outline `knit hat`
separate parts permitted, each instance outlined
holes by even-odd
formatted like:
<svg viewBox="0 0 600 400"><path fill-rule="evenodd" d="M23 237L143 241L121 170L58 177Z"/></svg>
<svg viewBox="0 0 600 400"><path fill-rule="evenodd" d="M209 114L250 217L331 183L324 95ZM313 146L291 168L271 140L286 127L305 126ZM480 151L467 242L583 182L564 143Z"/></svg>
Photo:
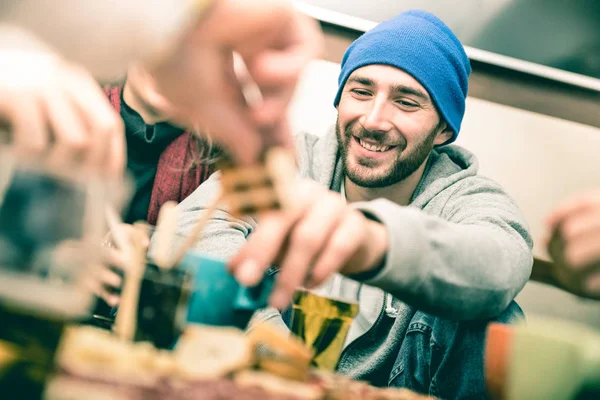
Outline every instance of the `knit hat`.
<svg viewBox="0 0 600 400"><path fill-rule="evenodd" d="M465 101L468 89L468 78L471 71L469 60L460 41L444 23L432 14L419 10L411 10L400 14L392 19L381 23L357 39L347 50L342 61L338 92L333 105L338 106L345 83L353 71L364 66L376 64L394 66L406 72L416 79L428 92L441 115L453 132L453 136L447 143L453 142L457 137L465 111Z"/></svg>

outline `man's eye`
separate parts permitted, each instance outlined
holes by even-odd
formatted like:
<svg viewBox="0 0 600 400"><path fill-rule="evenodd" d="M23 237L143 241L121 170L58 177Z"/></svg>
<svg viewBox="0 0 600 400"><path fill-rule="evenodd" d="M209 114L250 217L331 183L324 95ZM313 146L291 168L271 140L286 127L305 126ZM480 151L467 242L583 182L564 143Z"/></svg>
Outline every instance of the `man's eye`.
<svg viewBox="0 0 600 400"><path fill-rule="evenodd" d="M396 103L397 104L405 108L414 108L418 107L418 104L404 100L397 100Z"/></svg>
<svg viewBox="0 0 600 400"><path fill-rule="evenodd" d="M370 92L366 90L360 89L352 89L351 92L360 96L366 96L370 95Z"/></svg>

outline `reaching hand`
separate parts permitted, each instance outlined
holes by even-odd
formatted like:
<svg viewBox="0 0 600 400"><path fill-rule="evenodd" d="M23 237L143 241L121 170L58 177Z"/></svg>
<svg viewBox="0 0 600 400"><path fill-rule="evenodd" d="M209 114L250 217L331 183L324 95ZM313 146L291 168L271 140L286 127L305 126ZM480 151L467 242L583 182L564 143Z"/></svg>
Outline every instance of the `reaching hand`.
<svg viewBox="0 0 600 400"><path fill-rule="evenodd" d="M382 224L368 219L360 212L349 206L339 193L329 191L314 181L306 180L299 185L293 212L274 211L261 216L258 228L250 236L246 245L230 262L229 266L238 280L245 285L255 285L263 276L266 270L273 264L279 265L281 270L270 303L279 309L286 306L297 288L303 286L316 287L337 272L352 276L376 269L382 265L388 246L388 238L386 229Z"/></svg>
<svg viewBox="0 0 600 400"><path fill-rule="evenodd" d="M548 227L553 234L548 247L549 252L555 263L553 273L556 280L568 290L581 296L600 299L600 191L595 191L575 198L556 209L548 218Z"/></svg>
<svg viewBox="0 0 600 400"><path fill-rule="evenodd" d="M125 150L123 126L119 117L114 111L99 86L85 70L65 62L49 52L33 50L0 49L0 141L8 142L20 156L43 161L51 166L66 167L82 167L108 174L113 177L122 176L125 166Z"/></svg>
<svg viewBox="0 0 600 400"><path fill-rule="evenodd" d="M105 252L104 255L105 259L103 264L94 268L84 281L88 288L95 294L106 302L109 306L114 307L118 305L120 300L119 291L122 285L122 278L123 272L127 270L127 266L129 261L126 254L122 250L118 249L114 246L111 233L109 233L103 243ZM122 224L120 227L121 231L126 235L128 239L132 238L134 233L132 225ZM149 239L140 244L146 249L149 247Z"/></svg>
<svg viewBox="0 0 600 400"><path fill-rule="evenodd" d="M185 120L197 131L208 131L242 163L254 162L265 145L291 146L291 136L287 123L287 109L300 74L310 59L316 55L321 45L321 37L315 22L295 12L290 2L278 0L252 1L242 0L217 0L206 16L165 62L152 70L160 91L172 104L180 120ZM262 93L262 103L251 107L245 101L240 83L232 70L232 52L238 53L246 64L249 74Z"/></svg>

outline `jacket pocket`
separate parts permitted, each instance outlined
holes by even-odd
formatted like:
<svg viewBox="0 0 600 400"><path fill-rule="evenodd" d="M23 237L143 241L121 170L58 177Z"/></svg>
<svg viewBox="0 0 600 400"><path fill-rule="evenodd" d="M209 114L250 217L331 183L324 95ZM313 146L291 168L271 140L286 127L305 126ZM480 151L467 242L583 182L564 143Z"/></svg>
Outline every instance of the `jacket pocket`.
<svg viewBox="0 0 600 400"><path fill-rule="evenodd" d="M407 331L392 369L388 383L388 387L400 387L409 389L424 394L429 394L430 390L430 367L432 352L432 330L431 325L423 321L415 321L410 324Z"/></svg>

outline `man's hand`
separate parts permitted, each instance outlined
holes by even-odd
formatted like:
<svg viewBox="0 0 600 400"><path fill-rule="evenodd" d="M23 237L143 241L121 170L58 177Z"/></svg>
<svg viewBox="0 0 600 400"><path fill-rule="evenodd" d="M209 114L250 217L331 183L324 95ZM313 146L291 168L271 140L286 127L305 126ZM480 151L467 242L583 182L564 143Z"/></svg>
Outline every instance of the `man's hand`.
<svg viewBox="0 0 600 400"><path fill-rule="evenodd" d="M295 290L302 286L313 287L322 283L335 273L339 272L350 276L372 271L382 265L388 246L388 235L384 226L377 222L367 219L363 214L349 206L340 194L327 190L314 181L306 180L299 185L295 201L294 210L289 212L278 211L270 212L261 217L257 230L250 235L247 244L230 262L229 266L236 277L242 284L250 286L257 284L271 265L278 264L281 270L275 290L271 298L271 303L274 307L283 308L288 304Z"/></svg>
<svg viewBox="0 0 600 400"><path fill-rule="evenodd" d="M556 209L548 218L548 226L552 234L552 238L549 242L548 250L555 263L553 273L556 280L566 289L580 296L600 299L600 191L595 191L575 198Z"/></svg>
<svg viewBox="0 0 600 400"><path fill-rule="evenodd" d="M125 165L125 149L123 127L121 120L112 108L99 86L85 70L65 62L50 52L31 50L5 49L0 51L0 141L11 143L19 156L41 160L52 166L64 167L81 166L97 171L105 172L114 177L122 176Z"/></svg>
<svg viewBox="0 0 600 400"><path fill-rule="evenodd" d="M118 293L122 285L122 274L126 271L130 261L122 250L116 248L110 231L103 241L104 259L104 263L94 268L84 281L87 287L96 295L104 300L109 306L114 307L118 305L120 301L120 297ZM130 241L134 234L134 227L123 223L120 228L127 238ZM146 240L140 244L146 249L149 248L150 240Z"/></svg>
<svg viewBox="0 0 600 400"><path fill-rule="evenodd" d="M296 12L289 1L275 0L254 1L240 0L217 0L195 29L181 43L170 58L151 71L161 92L171 103L178 114L177 120L187 120L186 124L198 131L208 131L242 163L249 163L256 159L266 143L291 147L292 141L287 122L287 109L300 74L305 66L320 50L322 39L316 23ZM245 101L240 83L232 70L232 52L238 53L246 65L250 75L261 91L263 100L259 106L251 107Z"/></svg>

